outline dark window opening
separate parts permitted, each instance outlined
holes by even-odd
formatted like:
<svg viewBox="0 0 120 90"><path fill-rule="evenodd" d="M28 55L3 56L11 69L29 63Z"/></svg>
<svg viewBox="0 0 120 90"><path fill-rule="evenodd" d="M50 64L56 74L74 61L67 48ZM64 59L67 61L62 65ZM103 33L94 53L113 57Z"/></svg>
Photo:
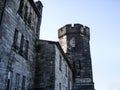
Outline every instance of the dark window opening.
<svg viewBox="0 0 120 90"><path fill-rule="evenodd" d="M19 54L23 56L23 52L24 40L24 36L22 34L21 38L20 49L19 53L21 53Z"/></svg>
<svg viewBox="0 0 120 90"><path fill-rule="evenodd" d="M15 86L15 90L18 90L19 88L20 78L20 74L17 73L16 76Z"/></svg>
<svg viewBox="0 0 120 90"><path fill-rule="evenodd" d="M66 78L67 76L68 70L67 65L65 65L66 67Z"/></svg>
<svg viewBox="0 0 120 90"><path fill-rule="evenodd" d="M81 69L81 63L79 59L79 69Z"/></svg>
<svg viewBox="0 0 120 90"><path fill-rule="evenodd" d="M59 90L61 90L61 83L59 83Z"/></svg>
<svg viewBox="0 0 120 90"><path fill-rule="evenodd" d="M27 77L23 76L22 81L22 90L25 90L25 84L26 78Z"/></svg>
<svg viewBox="0 0 120 90"><path fill-rule="evenodd" d="M29 26L31 26L31 22L32 14L31 11L28 18L28 22Z"/></svg>
<svg viewBox="0 0 120 90"><path fill-rule="evenodd" d="M19 7L18 12L22 18L23 11L24 1L25 0L21 0L20 3Z"/></svg>
<svg viewBox="0 0 120 90"><path fill-rule="evenodd" d="M28 11L28 6L25 6L25 9L24 20L26 24L28 20L27 21Z"/></svg>
<svg viewBox="0 0 120 90"><path fill-rule="evenodd" d="M60 55L59 64L59 68L61 72L62 70L62 56Z"/></svg>
<svg viewBox="0 0 120 90"><path fill-rule="evenodd" d="M18 42L18 34L19 34L17 29L15 29L13 42L13 47L16 51L18 48L18 44L17 46Z"/></svg>
<svg viewBox="0 0 120 90"><path fill-rule="evenodd" d="M26 40L25 49L25 59L28 59L28 52L29 44L28 40Z"/></svg>
<svg viewBox="0 0 120 90"><path fill-rule="evenodd" d="M7 90L12 90L12 82L13 74L10 70L8 73L7 86Z"/></svg>

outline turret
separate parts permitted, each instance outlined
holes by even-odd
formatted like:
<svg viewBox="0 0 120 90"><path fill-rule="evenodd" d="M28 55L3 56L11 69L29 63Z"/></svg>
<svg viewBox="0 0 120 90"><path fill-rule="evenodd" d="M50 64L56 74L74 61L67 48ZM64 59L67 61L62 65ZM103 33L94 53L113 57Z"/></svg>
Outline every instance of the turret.
<svg viewBox="0 0 120 90"><path fill-rule="evenodd" d="M66 54L68 50L69 51L70 48L74 46L75 46L75 43L77 42L76 47L77 46L76 48L79 49L80 49L80 48L81 46L81 50L83 49L83 45L82 47L83 43L83 42L84 37L87 41L88 43L90 39L90 36L89 27L81 25L82 24L74 24L74 26L70 25L72 24L68 24L64 26L58 30L58 36L60 43L63 48L63 49ZM78 47L77 45L78 44L82 45L79 47L79 46ZM79 43L80 42L82 43Z"/></svg>
<svg viewBox="0 0 120 90"><path fill-rule="evenodd" d="M74 26L70 25L72 24L68 24L58 30L58 34L59 42L65 53L68 58L71 65L74 71L74 77L75 75L74 79L73 90L94 90L94 87L92 75L92 68L90 52L90 47L89 43L90 37L89 27L81 25L82 24L74 24Z"/></svg>

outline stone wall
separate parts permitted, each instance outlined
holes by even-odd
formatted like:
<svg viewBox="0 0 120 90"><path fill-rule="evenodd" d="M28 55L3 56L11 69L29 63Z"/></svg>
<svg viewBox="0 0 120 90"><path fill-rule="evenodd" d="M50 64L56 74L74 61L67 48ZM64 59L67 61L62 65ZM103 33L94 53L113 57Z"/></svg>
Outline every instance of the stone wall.
<svg viewBox="0 0 120 90"><path fill-rule="evenodd" d="M32 25L32 23L30 27L26 22L25 18L22 18L20 14L18 12L20 4L20 0L6 0L6 3L2 19L0 30L0 36L1 34L0 43L0 90L5 90L8 88L12 90L16 89L19 90L26 90L31 89L33 88L34 80L35 63L36 61L35 43L37 38L36 37L37 24L39 24L37 18L38 20L39 12L38 14L35 8L35 4L30 2L28 1L30 0L25 0L25 5L28 5L28 8L31 8L32 11L30 12L34 14L35 20L31 18L32 22L33 22L35 22L34 29L31 27ZM38 33L37 35L39 35ZM25 10L24 11L25 13ZM28 11L29 13L29 10Z"/></svg>
<svg viewBox="0 0 120 90"><path fill-rule="evenodd" d="M58 33L59 41L70 62L72 67L74 71L74 83L73 90L79 90L79 89L83 90L87 89L92 90L94 90L94 87L92 75L92 68L90 52L90 47L89 43L90 37L89 28L86 26L84 26L80 24L74 24L74 26L70 25L72 24L67 24L69 25L66 25L58 30Z"/></svg>
<svg viewBox="0 0 120 90"><path fill-rule="evenodd" d="M40 41L37 42L37 48L36 48L38 53L37 54L36 70L35 83L35 88L38 90L72 90L72 71L70 67L69 62L68 62L66 57L65 59L65 54L63 52L61 47L60 46L58 42L56 42L40 40Z"/></svg>
<svg viewBox="0 0 120 90"><path fill-rule="evenodd" d="M35 89L40 90L54 90L54 86L55 74L55 63L54 65L55 61L55 45L53 44L51 44L51 42L39 40L36 45L38 46L36 46L37 54L36 68L35 83Z"/></svg>
<svg viewBox="0 0 120 90"><path fill-rule="evenodd" d="M55 50L56 48L55 52L56 50L55 57L55 89L53 90L72 90L72 77L73 79L72 74L73 74L71 69L69 65L69 62L65 61L67 60L64 55L64 53L62 53L62 52L56 45Z"/></svg>

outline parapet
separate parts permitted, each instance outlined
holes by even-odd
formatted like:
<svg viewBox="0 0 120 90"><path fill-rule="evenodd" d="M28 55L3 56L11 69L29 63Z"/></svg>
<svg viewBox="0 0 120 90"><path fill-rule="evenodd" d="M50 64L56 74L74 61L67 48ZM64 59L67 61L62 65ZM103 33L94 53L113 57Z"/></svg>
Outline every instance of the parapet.
<svg viewBox="0 0 120 90"><path fill-rule="evenodd" d="M72 24L68 24L64 26L58 30L58 38L60 38L64 36L64 35L73 34L77 33L78 35L78 33L85 36L89 37L90 36L89 27L85 26L84 26L81 24L74 24L72 27Z"/></svg>

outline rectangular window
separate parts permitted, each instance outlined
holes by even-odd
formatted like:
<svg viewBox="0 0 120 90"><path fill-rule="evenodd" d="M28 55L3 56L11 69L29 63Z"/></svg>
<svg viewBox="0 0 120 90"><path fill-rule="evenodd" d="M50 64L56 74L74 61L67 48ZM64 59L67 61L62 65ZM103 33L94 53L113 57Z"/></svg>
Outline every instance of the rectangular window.
<svg viewBox="0 0 120 90"><path fill-rule="evenodd" d="M28 17L28 22L29 26L31 26L31 22L32 14L31 11Z"/></svg>
<svg viewBox="0 0 120 90"><path fill-rule="evenodd" d="M59 63L59 68L61 72L62 70L62 56L60 54Z"/></svg>
<svg viewBox="0 0 120 90"><path fill-rule="evenodd" d="M19 86L20 78L20 74L17 73L16 76L15 86L15 90L19 90Z"/></svg>
<svg viewBox="0 0 120 90"><path fill-rule="evenodd" d="M26 4L25 9L24 20L26 24L28 21L27 19L28 15L28 6Z"/></svg>
<svg viewBox="0 0 120 90"><path fill-rule="evenodd" d="M59 90L61 90L61 83L59 83Z"/></svg>
<svg viewBox="0 0 120 90"><path fill-rule="evenodd" d="M23 76L22 81L22 90L25 90L25 84L26 78L27 77Z"/></svg>
<svg viewBox="0 0 120 90"><path fill-rule="evenodd" d="M17 29L16 28L14 34L13 45L14 49L18 49L18 44L17 46L18 42L18 34L19 34Z"/></svg>
<svg viewBox="0 0 120 90"><path fill-rule="evenodd" d="M67 69L68 69L67 66L68 65L65 65L66 69L66 77L67 77L68 70Z"/></svg>
<svg viewBox="0 0 120 90"><path fill-rule="evenodd" d="M7 90L12 90L12 83L13 73L10 71L9 70L8 75L7 86Z"/></svg>
<svg viewBox="0 0 120 90"><path fill-rule="evenodd" d="M29 42L30 41L26 40L25 49L25 59L28 59L28 54Z"/></svg>
<svg viewBox="0 0 120 90"><path fill-rule="evenodd" d="M20 0L20 2L18 12L20 15L21 17L23 13L24 0Z"/></svg>
<svg viewBox="0 0 120 90"><path fill-rule="evenodd" d="M21 53L19 54L23 56L23 52L24 40L24 36L22 34L21 38L20 49L19 53Z"/></svg>

